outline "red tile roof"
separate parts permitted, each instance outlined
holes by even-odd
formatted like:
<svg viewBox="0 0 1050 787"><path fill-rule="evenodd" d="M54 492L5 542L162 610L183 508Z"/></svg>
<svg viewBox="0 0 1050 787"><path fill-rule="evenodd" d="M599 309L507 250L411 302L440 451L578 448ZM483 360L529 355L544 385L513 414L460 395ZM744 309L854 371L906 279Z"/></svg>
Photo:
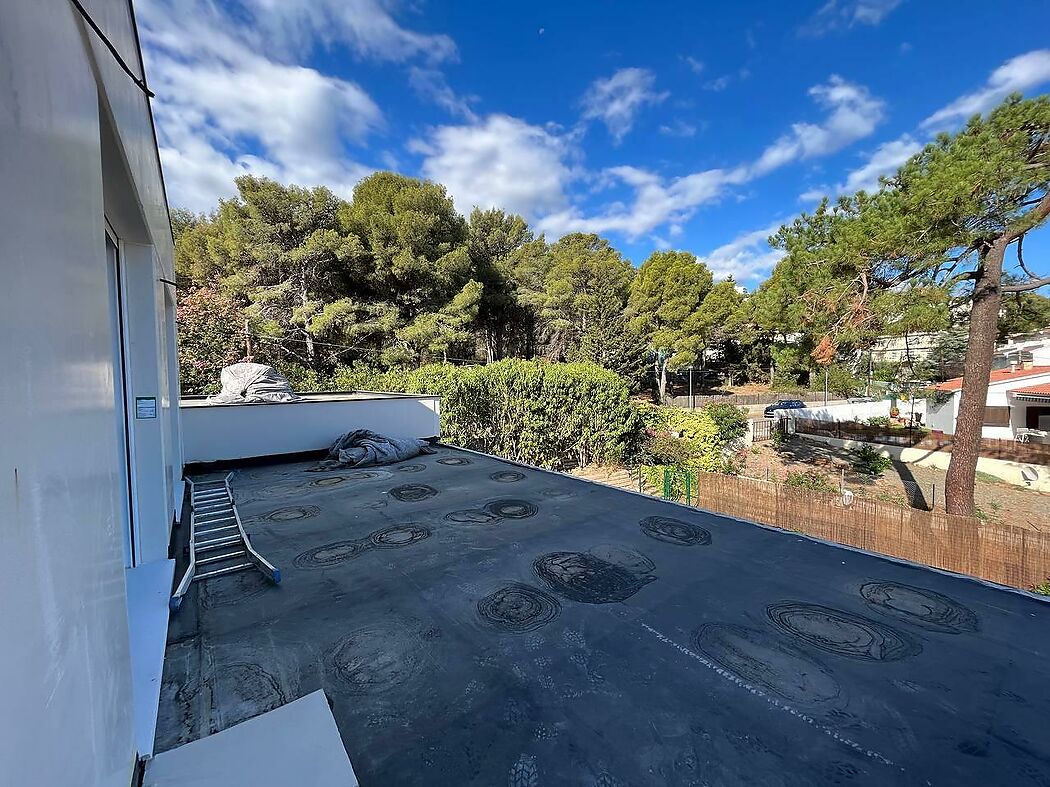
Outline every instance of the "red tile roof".
<svg viewBox="0 0 1050 787"><path fill-rule="evenodd" d="M990 384L998 383L1045 374L1050 374L1050 366L1034 366L1027 369L1018 369L1014 371L1007 369L995 370L991 372L989 379ZM962 389L962 377L957 377L938 384L935 389L943 391L957 391Z"/></svg>
<svg viewBox="0 0 1050 787"><path fill-rule="evenodd" d="M1012 393L1017 394L1029 394L1046 396L1050 396L1050 382L1012 390Z"/></svg>

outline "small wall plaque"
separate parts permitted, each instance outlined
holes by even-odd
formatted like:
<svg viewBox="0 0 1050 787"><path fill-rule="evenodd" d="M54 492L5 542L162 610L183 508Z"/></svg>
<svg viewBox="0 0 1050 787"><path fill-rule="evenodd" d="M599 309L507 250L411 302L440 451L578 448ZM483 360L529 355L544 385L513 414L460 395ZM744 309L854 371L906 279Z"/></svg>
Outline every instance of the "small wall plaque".
<svg viewBox="0 0 1050 787"><path fill-rule="evenodd" d="M155 397L136 397L135 402L135 415L136 419L153 419L157 418L157 401Z"/></svg>

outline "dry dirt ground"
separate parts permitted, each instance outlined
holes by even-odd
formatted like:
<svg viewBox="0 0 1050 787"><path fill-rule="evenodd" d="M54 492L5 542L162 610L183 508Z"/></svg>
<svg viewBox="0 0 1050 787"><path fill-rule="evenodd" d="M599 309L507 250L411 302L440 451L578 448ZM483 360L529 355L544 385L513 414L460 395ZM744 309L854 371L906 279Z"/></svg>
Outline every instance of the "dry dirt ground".
<svg viewBox="0 0 1050 787"><path fill-rule="evenodd" d="M918 486L918 493L928 506L932 502L943 511L945 474L943 470L895 462L879 479L854 472L849 451L796 437L787 445L778 449L770 442L757 443L739 455L745 461L740 475L771 480L783 481L790 472L814 470L823 474L837 489L844 470L846 487L858 495L907 506L909 482ZM1050 531L1050 495L1031 491L999 481L993 477L979 473L976 485L976 498L980 516L986 520L1041 531ZM622 468L588 467L573 471L574 475L638 491L637 476Z"/></svg>
<svg viewBox="0 0 1050 787"><path fill-rule="evenodd" d="M846 486L856 494L908 505L908 487L914 483L926 504L935 503L936 507L943 510L944 500L945 470L895 462L881 477L876 478L853 471L851 454L844 449L797 437L778 450L771 442L757 443L745 454L745 465L742 474L752 477L782 480L791 472L814 469L825 474L836 487L844 470ZM1006 483L984 473L978 473L975 494L980 516L991 521L1050 532L1050 496Z"/></svg>

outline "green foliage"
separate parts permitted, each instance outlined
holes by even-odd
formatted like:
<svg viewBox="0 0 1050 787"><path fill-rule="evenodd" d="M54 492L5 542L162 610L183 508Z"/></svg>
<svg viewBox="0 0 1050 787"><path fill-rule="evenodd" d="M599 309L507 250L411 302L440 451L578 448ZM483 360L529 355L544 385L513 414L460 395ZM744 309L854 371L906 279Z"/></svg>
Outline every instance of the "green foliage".
<svg viewBox="0 0 1050 787"><path fill-rule="evenodd" d="M849 397L854 395L864 387L861 379L856 376L850 368L843 364L835 364L827 368L828 376L828 389L830 393L842 397Z"/></svg>
<svg viewBox="0 0 1050 787"><path fill-rule="evenodd" d="M881 477L892 465L891 459L883 455L871 445L865 444L853 450L853 468L858 472L875 477Z"/></svg>
<svg viewBox="0 0 1050 787"><path fill-rule="evenodd" d="M665 392L667 371L695 364L705 346L704 331L711 328L711 322L704 319L701 305L712 289L713 278L709 269L693 255L685 252L653 252L642 265L631 283L628 310L631 331L643 341L654 358L654 369L659 382L661 400Z"/></svg>
<svg viewBox="0 0 1050 787"><path fill-rule="evenodd" d="M865 422L868 426L878 427L887 429L891 427L891 419L887 416L874 416L867 419Z"/></svg>
<svg viewBox="0 0 1050 787"><path fill-rule="evenodd" d="M1034 332L1050 325L1050 297L1034 292L1018 292L1004 297L1002 303L1002 313L999 323L999 340L1005 339L1009 334Z"/></svg>
<svg viewBox="0 0 1050 787"><path fill-rule="evenodd" d="M745 410L727 403L712 402L703 406L701 411L709 416L716 425L718 442L724 446L729 446L747 434L747 414Z"/></svg>
<svg viewBox="0 0 1050 787"><path fill-rule="evenodd" d="M803 471L795 471L788 473L784 481L785 485L791 488L806 491L829 493L835 493L839 489L823 474L814 470L807 470Z"/></svg>
<svg viewBox="0 0 1050 787"><path fill-rule="evenodd" d="M183 391L189 393L212 394L220 391L219 376L223 367L241 360L244 354L243 336L241 332L242 312L232 298L214 288L202 287L179 295L176 316L179 328L179 374Z"/></svg>
<svg viewBox="0 0 1050 787"><path fill-rule="evenodd" d="M545 467L556 467L568 464L619 463L636 450L642 423L631 401L627 383L612 372L592 364L554 364L536 361L504 360L487 366L457 367L446 365L426 366L407 374L406 392L436 394L442 397L442 437L450 443Z"/></svg>
<svg viewBox="0 0 1050 787"><path fill-rule="evenodd" d="M1032 587L1032 591L1037 594L1046 596L1050 596L1050 577L1047 580Z"/></svg>

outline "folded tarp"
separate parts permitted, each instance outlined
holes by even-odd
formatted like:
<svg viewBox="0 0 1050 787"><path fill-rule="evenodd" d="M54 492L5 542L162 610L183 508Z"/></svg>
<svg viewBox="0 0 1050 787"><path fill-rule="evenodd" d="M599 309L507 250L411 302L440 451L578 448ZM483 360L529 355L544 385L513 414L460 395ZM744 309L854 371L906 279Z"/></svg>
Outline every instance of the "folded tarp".
<svg viewBox="0 0 1050 787"><path fill-rule="evenodd" d="M298 402L301 398L294 393L288 380L271 366L253 363L237 363L223 368L220 377L222 390L219 394L208 397L207 402L214 404L269 403Z"/></svg>
<svg viewBox="0 0 1050 787"><path fill-rule="evenodd" d="M397 438L387 437L365 429L359 429L341 435L330 448L327 460L321 463L321 467L360 467L382 465L402 461L424 453L431 454L436 452L427 441L417 438Z"/></svg>

